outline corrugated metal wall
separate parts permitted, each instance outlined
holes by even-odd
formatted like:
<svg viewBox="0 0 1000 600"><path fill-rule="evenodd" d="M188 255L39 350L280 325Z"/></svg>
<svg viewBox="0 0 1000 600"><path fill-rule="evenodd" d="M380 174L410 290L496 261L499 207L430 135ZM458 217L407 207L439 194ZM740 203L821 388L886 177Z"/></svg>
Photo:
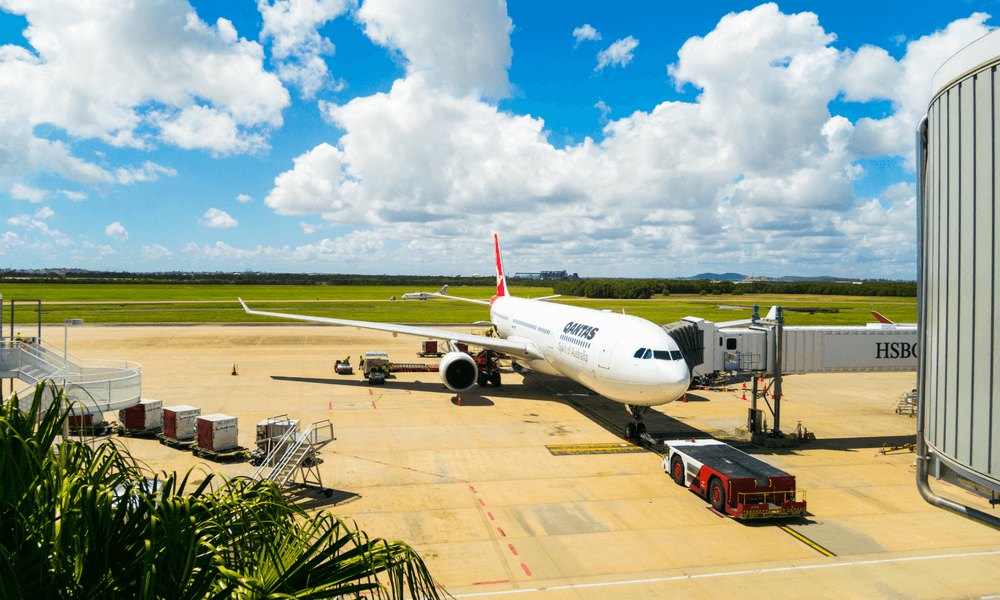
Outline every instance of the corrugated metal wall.
<svg viewBox="0 0 1000 600"><path fill-rule="evenodd" d="M922 308L927 332L925 353L927 366L924 377L924 402L927 441L937 452L977 472L1000 480L1000 414L1000 351L993 349L996 336L995 302L999 299L997 278L998 254L996 198L1000 157L996 112L1000 98L1000 78L994 65L948 87L931 103L928 119L927 165L923 211L926 292Z"/></svg>

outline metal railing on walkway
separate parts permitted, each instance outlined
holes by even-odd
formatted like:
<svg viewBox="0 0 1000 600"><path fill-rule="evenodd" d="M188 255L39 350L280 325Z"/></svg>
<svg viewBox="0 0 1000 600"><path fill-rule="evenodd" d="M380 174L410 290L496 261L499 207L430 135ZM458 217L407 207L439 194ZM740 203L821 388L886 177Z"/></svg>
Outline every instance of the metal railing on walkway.
<svg viewBox="0 0 1000 600"><path fill-rule="evenodd" d="M31 385L18 392L19 398L33 395L33 388L39 381L52 380L58 388L65 386L67 398L74 403L74 414L88 414L122 409L138 403L141 397L141 365L130 361L84 360L69 354L37 337L16 337L0 340L0 379L18 379ZM52 402L51 391L46 389L45 398L47 402Z"/></svg>

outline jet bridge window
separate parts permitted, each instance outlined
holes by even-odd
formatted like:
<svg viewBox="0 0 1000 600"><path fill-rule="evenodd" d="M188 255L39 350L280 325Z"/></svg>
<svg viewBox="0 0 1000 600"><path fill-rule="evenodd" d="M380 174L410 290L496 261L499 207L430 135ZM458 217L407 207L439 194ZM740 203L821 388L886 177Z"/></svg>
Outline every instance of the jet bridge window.
<svg viewBox="0 0 1000 600"><path fill-rule="evenodd" d="M729 350L733 350L737 349L737 339L735 338L729 338L726 342L726 349Z"/></svg>

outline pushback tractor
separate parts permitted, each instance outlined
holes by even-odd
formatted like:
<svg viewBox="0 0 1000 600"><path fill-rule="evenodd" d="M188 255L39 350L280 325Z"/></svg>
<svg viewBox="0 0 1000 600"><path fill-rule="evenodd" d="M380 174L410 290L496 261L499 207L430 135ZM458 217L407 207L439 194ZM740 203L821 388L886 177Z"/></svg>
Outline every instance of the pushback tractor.
<svg viewBox="0 0 1000 600"><path fill-rule="evenodd" d="M718 440L664 441L668 449L663 459L663 469L677 483L688 488L709 501L717 512L742 520L804 516L806 512L805 492L796 489L795 477Z"/></svg>

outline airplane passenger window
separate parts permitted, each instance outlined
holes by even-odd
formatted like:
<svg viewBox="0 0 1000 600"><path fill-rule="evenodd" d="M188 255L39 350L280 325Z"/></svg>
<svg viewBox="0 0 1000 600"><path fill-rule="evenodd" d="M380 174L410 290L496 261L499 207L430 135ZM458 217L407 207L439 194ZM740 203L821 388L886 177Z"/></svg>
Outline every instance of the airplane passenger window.
<svg viewBox="0 0 1000 600"><path fill-rule="evenodd" d="M652 350L650 349L646 349L645 353L642 358L645 359L650 359L652 356Z"/></svg>
<svg viewBox="0 0 1000 600"><path fill-rule="evenodd" d="M654 350L653 355L655 359L664 360L671 360L671 355L670 351L662 350Z"/></svg>
<svg viewBox="0 0 1000 600"><path fill-rule="evenodd" d="M683 360L683 358L682 353L678 350L672 350L674 351L670 351L671 355L674 360Z"/></svg>
<svg viewBox="0 0 1000 600"><path fill-rule="evenodd" d="M643 355L646 350L645 348L641 348L634 353L634 358L642 358Z"/></svg>

